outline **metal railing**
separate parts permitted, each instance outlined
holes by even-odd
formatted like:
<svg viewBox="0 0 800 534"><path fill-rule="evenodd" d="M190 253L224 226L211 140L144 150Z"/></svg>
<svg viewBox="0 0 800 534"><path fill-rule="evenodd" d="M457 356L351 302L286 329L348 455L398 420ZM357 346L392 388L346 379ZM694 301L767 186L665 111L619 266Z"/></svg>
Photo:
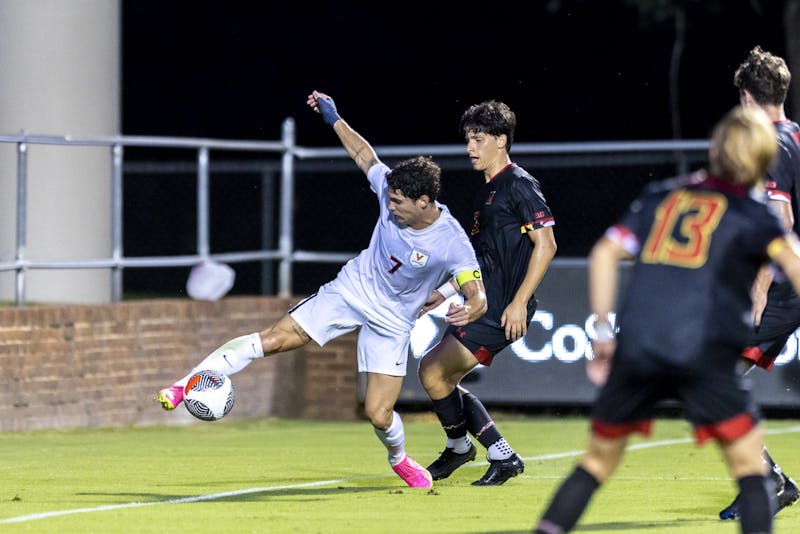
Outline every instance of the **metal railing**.
<svg viewBox="0 0 800 534"><path fill-rule="evenodd" d="M0 272L15 271L15 304L22 307L26 301L26 272L35 269L111 269L111 299L116 302L122 299L122 272L124 268L192 266L208 260L230 263L261 261L278 261L278 295L287 297L292 292L292 264L302 262L343 263L357 253L353 252L321 252L295 249L292 213L295 187L295 164L297 160L350 159L343 148L312 148L296 146L295 121L290 118L283 121L281 141L251 141L135 136L121 136L82 138L41 135L0 135L0 143L16 143L16 241L13 261L0 261ZM106 147L111 151L111 256L101 258L59 261L33 260L26 258L28 217L28 146L34 144L63 146ZM123 173L126 147L171 148L191 149L196 151L197 229L196 250L195 254L125 257L123 250ZM210 150L256 152L280 155L279 222L277 248L219 253L211 253L209 241L210 232L209 201ZM632 141L576 143L515 143L514 148L515 157L556 154L568 158L581 154L636 154L644 152L660 153L672 162L681 160L676 154L705 152L709 146L706 140L681 141ZM463 145L377 146L376 151L382 158L403 157L424 153L433 156L464 156ZM558 259L556 263L575 263L574 259Z"/></svg>

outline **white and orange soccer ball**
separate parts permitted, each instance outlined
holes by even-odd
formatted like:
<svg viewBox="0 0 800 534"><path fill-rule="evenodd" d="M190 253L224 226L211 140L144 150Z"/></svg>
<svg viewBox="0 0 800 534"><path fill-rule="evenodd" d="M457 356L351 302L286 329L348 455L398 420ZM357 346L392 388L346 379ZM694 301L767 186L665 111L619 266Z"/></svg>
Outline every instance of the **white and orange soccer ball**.
<svg viewBox="0 0 800 534"><path fill-rule="evenodd" d="M213 370L202 370L192 375L184 389L184 404L186 408L194 417L206 421L214 421L220 419L229 413L233 407L235 399L234 391L232 382L228 376Z"/></svg>

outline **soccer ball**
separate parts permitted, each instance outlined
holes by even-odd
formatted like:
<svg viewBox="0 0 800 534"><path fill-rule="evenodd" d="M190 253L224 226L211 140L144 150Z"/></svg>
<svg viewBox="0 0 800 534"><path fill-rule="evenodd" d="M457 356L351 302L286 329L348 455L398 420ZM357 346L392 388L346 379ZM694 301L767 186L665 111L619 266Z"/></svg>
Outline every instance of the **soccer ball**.
<svg viewBox="0 0 800 534"><path fill-rule="evenodd" d="M199 419L206 421L215 421L227 415L233 407L235 398L232 382L229 377L213 370L202 370L192 375L184 389L184 404L189 413Z"/></svg>

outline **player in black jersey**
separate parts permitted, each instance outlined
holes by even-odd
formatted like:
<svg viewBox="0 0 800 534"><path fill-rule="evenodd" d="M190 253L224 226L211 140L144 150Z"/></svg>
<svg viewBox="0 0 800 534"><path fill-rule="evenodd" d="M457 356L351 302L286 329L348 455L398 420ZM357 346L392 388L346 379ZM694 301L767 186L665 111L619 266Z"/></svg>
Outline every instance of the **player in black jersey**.
<svg viewBox="0 0 800 534"><path fill-rule="evenodd" d="M792 77L784 59L755 47L734 74L734 84L739 90L741 105L761 108L773 122L777 135L779 149L776 164L767 171L766 187L771 206L779 213L785 226L800 234L800 221L795 217L800 203L800 126L786 118L784 103ZM760 271L753 289L753 333L743 354L741 372L748 372L754 365L769 370L789 338L800 325L800 298L788 281L773 281L772 270L765 268ZM800 499L800 490L795 482L784 473L764 448L764 460L770 465L777 492L777 512ZM720 519L733 519L739 516L739 505L736 499L719 513Z"/></svg>
<svg viewBox="0 0 800 534"><path fill-rule="evenodd" d="M759 268L770 259L783 269L796 288L800 288L800 241L779 221L755 192L778 150L773 128L764 111L739 106L727 114L715 128L711 139L709 172L700 171L645 192L634 201L620 223L610 228L591 250L589 272L589 302L596 321L590 330L594 358L587 363L588 376L603 386L593 406L590 439L582 459L554 495L534 532L541 534L561 534L572 529L600 485L610 477L622 459L629 434L635 432L649 433L656 404L665 397L681 400L698 442L715 439L740 490L742 533L771 533L771 481L761 457L763 438L758 411L735 366L748 339L748 314L752 306L750 290ZM616 317L617 333L611 315L618 293L618 263L627 257L636 260Z"/></svg>
<svg viewBox="0 0 800 534"><path fill-rule="evenodd" d="M517 120L512 110L503 102L489 101L471 107L462 115L461 128L466 138L468 155L474 169L482 172L485 182L475 196L474 217L468 232L479 262L487 294L488 310L480 321L463 327L449 329L443 340L424 356L420 364L419 376L447 436L446 446L440 457L428 467L434 480L447 478L455 469L476 457L476 448L467 434L471 433L486 448L490 465L486 473L472 485L499 485L524 471L524 463L503 437L481 402L460 385L460 380L479 364L490 366L494 355L525 334L537 304L534 295L557 249L553 231L554 220L537 180L511 161L509 154ZM455 293L455 287L447 283L433 293L423 312L430 310Z"/></svg>

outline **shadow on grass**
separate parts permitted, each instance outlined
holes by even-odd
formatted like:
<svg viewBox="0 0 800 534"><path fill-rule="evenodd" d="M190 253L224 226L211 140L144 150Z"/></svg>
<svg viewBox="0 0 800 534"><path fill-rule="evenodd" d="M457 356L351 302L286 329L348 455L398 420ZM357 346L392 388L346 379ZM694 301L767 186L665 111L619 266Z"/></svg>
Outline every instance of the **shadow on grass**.
<svg viewBox="0 0 800 534"><path fill-rule="evenodd" d="M697 520L677 518L673 520L657 521L632 521L628 522L622 521L577 525L572 531L579 532L596 532L619 531L631 531L642 532L652 528L679 528L684 529L688 526L698 526L709 523L709 519L695 519Z"/></svg>
<svg viewBox="0 0 800 534"><path fill-rule="evenodd" d="M698 520L677 519L668 521L651 521L643 522L639 521L623 522L608 522L602 523L584 524L574 527L571 532L609 532L622 531L645 532L650 529L657 528L667 529L678 528L684 529L688 526L694 525L697 526L707 523L707 520ZM481 531L482 534L516 534L525 533L530 534L534 527L530 529L511 531L506 530L500 531Z"/></svg>

